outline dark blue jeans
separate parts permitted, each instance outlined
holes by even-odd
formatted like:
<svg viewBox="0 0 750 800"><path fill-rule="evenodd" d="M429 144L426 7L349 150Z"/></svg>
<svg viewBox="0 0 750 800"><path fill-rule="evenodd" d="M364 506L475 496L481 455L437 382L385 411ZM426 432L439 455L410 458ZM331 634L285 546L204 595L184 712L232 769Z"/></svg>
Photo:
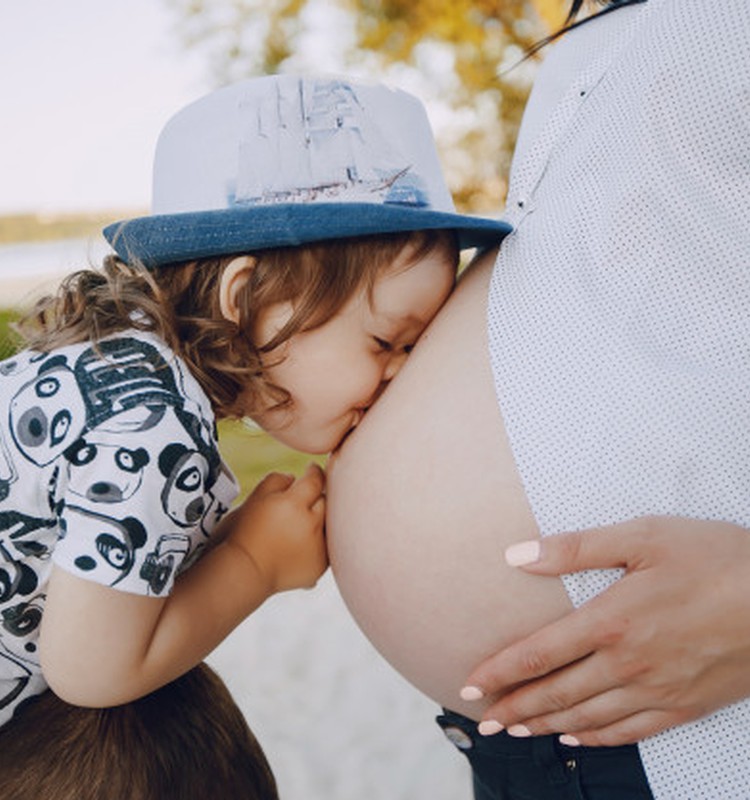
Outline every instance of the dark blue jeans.
<svg viewBox="0 0 750 800"><path fill-rule="evenodd" d="M514 739L503 731L493 736L485 737L478 734L477 723L453 712L447 711L436 719L447 737L469 760L473 774L475 800L654 800L641 762L637 746L631 745L610 748L570 747L560 744L556 735Z"/></svg>

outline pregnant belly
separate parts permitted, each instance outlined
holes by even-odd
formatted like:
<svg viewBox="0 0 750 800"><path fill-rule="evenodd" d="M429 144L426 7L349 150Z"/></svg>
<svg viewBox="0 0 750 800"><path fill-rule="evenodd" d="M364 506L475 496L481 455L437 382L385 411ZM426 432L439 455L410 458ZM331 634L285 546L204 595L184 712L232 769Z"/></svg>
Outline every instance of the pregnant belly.
<svg viewBox="0 0 750 800"><path fill-rule="evenodd" d="M564 613L571 608L560 579L526 575L505 565L502 552L509 543L538 536L507 440L496 398L486 350L485 309L491 258L471 269L389 388L330 463L328 537L332 566L342 596L361 629L383 656L409 681L440 704L477 718L482 705L462 703L458 693L469 671L485 656Z"/></svg>

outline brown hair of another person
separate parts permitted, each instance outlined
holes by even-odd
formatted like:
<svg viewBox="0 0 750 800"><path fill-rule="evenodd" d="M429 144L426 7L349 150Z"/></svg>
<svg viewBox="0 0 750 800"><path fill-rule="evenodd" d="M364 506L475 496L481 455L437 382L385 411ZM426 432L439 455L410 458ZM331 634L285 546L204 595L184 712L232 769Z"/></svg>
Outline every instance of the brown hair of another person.
<svg viewBox="0 0 750 800"><path fill-rule="evenodd" d="M0 731L0 786L2 797L14 800L230 800L279 800L272 771L261 748L223 682L208 666L202 663L177 680L140 699L118 707L95 709L68 705L49 691L26 702Z"/></svg>

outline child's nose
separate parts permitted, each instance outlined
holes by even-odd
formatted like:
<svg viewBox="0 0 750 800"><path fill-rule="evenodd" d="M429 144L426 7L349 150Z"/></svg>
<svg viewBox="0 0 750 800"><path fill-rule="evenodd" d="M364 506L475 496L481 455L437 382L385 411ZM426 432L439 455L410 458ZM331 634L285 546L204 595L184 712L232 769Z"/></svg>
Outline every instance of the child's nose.
<svg viewBox="0 0 750 800"><path fill-rule="evenodd" d="M391 381L399 371L405 362L408 355L407 351L400 351L392 354L387 363L383 375L383 381Z"/></svg>

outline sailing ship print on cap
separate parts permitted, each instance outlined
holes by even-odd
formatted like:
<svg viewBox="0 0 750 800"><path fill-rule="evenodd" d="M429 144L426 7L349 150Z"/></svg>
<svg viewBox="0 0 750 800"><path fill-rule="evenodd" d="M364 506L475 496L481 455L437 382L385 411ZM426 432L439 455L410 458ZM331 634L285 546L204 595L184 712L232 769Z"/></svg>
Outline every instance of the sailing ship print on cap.
<svg viewBox="0 0 750 800"><path fill-rule="evenodd" d="M461 247L496 245L511 229L500 220L457 214L443 176L427 115L420 101L408 93L379 84L354 83L345 79L280 75L247 80L215 91L179 111L166 125L157 143L153 177L152 215L108 225L104 233L122 260L150 266L348 237L427 229L455 229Z"/></svg>

